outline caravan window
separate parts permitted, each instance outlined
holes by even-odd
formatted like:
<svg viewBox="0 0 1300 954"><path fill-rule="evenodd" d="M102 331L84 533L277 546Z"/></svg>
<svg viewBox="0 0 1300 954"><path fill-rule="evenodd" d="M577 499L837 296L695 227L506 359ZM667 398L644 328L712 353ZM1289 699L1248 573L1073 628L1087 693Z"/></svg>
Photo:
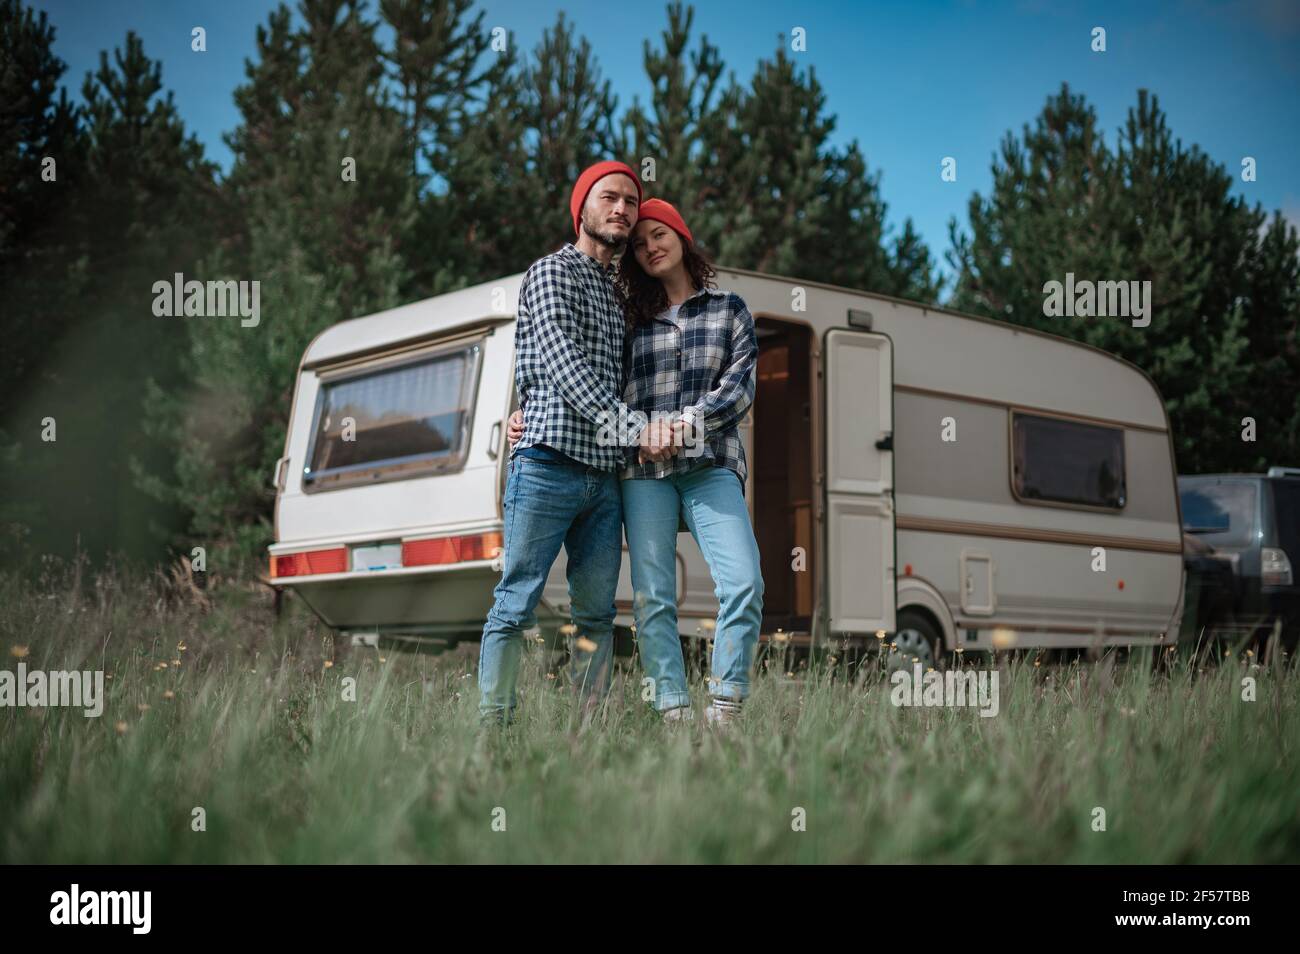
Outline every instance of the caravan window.
<svg viewBox="0 0 1300 954"><path fill-rule="evenodd" d="M1124 429L1012 411L1012 486L1015 497L1027 502L1059 503L1115 509L1125 506Z"/></svg>
<svg viewBox="0 0 1300 954"><path fill-rule="evenodd" d="M363 370L323 377L317 404L313 437L303 487L309 491L359 483L404 478L457 469L464 465L481 349L479 342L377 366L371 364Z"/></svg>

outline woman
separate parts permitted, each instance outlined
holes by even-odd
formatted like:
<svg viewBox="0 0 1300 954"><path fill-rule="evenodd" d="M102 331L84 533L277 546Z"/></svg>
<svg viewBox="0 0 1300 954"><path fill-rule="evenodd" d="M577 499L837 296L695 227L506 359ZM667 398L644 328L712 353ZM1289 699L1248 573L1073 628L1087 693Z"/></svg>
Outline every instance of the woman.
<svg viewBox="0 0 1300 954"><path fill-rule="evenodd" d="M624 299L628 327L624 351L624 403L652 418L673 421L674 447L652 457L643 449L630 450L621 485L625 528L629 544L638 644L643 671L654 680L655 706L667 721L689 721L691 710L677 620L676 542L680 518L692 534L708 564L720 606L715 628L708 722L725 724L737 715L750 690L750 671L761 624L763 587L757 546L744 496L747 467L738 428L754 398L757 347L752 316L740 296L714 288L714 268L693 248L693 236L677 210L665 200L652 199L642 202L628 252L621 256L617 280ZM518 433L512 418L510 437Z"/></svg>
<svg viewBox="0 0 1300 954"><path fill-rule="evenodd" d="M629 254L622 255L618 275L629 325L624 358L625 404L648 415L671 415L683 440L674 456L648 461L644 449L622 474L624 523L629 545L639 650L643 669L654 680L656 708L670 721L691 716L678 630L676 544L680 514L708 563L720 606L716 623L707 715L710 721L727 721L738 712L751 687L749 674L761 624L763 587L758 549L744 496L747 467L738 428L754 398L757 347L752 316L740 296L714 288L714 269L693 247L693 236L677 210L665 200L650 199L641 204Z"/></svg>

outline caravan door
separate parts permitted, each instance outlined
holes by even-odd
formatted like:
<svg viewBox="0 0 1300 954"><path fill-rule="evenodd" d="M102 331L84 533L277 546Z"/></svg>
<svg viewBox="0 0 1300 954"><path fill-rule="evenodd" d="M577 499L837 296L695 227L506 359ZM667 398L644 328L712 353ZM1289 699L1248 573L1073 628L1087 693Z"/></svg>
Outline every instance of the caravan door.
<svg viewBox="0 0 1300 954"><path fill-rule="evenodd" d="M896 592L893 487L893 424L892 343L884 334L836 329L826 333L823 351L827 431L826 513L827 517L829 630L833 633L870 633L895 631Z"/></svg>

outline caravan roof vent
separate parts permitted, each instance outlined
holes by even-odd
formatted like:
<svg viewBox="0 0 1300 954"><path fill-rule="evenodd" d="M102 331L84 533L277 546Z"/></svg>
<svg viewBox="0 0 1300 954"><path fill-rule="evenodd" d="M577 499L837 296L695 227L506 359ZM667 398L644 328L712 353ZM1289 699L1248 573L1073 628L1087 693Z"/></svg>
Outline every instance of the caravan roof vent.
<svg viewBox="0 0 1300 954"><path fill-rule="evenodd" d="M1300 476L1300 467L1293 467L1273 466L1268 469L1267 476L1273 477L1284 476Z"/></svg>

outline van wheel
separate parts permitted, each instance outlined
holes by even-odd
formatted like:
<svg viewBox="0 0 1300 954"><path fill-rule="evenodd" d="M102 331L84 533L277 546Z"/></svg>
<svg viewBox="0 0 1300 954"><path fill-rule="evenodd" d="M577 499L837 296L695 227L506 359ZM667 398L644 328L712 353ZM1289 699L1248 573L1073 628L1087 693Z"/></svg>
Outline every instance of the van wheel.
<svg viewBox="0 0 1300 954"><path fill-rule="evenodd" d="M945 669L946 659L941 651L942 637L927 615L914 611L904 610L898 614L896 630L889 641L892 645L887 661L887 671L910 670L917 661L921 664L923 671L931 667L938 669Z"/></svg>

